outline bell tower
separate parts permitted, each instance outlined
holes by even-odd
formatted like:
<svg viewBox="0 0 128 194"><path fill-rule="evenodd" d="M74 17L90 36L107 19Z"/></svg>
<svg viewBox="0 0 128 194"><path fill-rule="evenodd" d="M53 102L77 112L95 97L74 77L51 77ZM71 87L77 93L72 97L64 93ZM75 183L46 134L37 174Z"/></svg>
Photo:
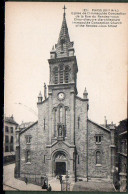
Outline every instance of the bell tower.
<svg viewBox="0 0 128 194"><path fill-rule="evenodd" d="M50 71L49 89L52 88L52 89L57 88L59 89L60 85L62 87L67 87L65 86L71 85L76 95L77 93L77 89L76 85L78 68L77 65L76 57L74 55L74 51L75 53L73 46L73 42L70 41L66 19L66 15L65 11L66 7L64 6L63 20L57 44L56 43L54 47L53 45L51 52L50 53L50 59L48 59Z"/></svg>

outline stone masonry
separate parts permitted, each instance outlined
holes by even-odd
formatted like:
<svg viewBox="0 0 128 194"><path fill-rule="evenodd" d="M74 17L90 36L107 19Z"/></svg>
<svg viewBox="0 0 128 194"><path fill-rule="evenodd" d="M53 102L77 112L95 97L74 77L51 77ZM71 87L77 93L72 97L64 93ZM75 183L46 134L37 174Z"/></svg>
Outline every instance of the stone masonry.
<svg viewBox="0 0 128 194"><path fill-rule="evenodd" d="M62 25L57 43L50 53L50 58L48 60L50 71L50 76L48 90L48 98L46 95L46 85L44 89L45 96L44 101L41 93L39 94L37 103L38 111L38 121L25 129L16 131L17 142L16 147L16 159L15 176L17 177L34 179L35 176L42 180L46 176L49 180L53 177L60 175L60 174L69 176L70 181L88 180L92 178L100 178L111 179L114 166L114 157L112 157L114 150L114 128L110 129L99 125L88 118L89 103L87 89L83 93L83 99L77 95L77 74L78 70L76 57L74 54L73 42L70 41L66 19L66 15L64 11ZM42 184L41 180L40 184Z"/></svg>

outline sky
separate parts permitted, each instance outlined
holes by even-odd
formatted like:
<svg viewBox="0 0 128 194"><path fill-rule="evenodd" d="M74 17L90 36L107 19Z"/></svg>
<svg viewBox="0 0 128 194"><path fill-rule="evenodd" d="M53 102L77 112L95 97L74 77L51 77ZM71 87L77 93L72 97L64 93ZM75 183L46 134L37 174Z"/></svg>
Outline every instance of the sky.
<svg viewBox="0 0 128 194"><path fill-rule="evenodd" d="M18 123L38 120L37 99L40 90L44 96L44 91L43 87L44 83L49 84L49 67L48 60L50 57L50 53L52 46L56 44L58 39L63 17L63 9L64 3L36 2L5 2L5 73L4 114L10 117L13 113L14 118ZM121 16L122 24L115 28L76 27L72 22L74 17L71 13L74 12L78 12L85 8L90 9L113 8L117 8L122 12L126 12L127 8L126 4L102 3L71 3L65 2L66 10L66 17L70 40L74 42L75 54L77 59L78 69L77 82L78 96L82 97L85 87L87 88L89 101L89 118L94 121L100 124L104 123L104 116L106 116L109 124L112 120L116 124L127 117L127 50L128 40L127 42L128 26L127 15Z"/></svg>

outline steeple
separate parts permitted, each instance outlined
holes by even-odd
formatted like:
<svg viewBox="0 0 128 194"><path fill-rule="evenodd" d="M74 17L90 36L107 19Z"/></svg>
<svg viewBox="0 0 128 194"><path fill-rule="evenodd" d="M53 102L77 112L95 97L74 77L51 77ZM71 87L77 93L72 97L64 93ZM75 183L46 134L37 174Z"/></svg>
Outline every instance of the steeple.
<svg viewBox="0 0 128 194"><path fill-rule="evenodd" d="M53 87L53 88L57 86L59 90L60 85L64 87L66 87L70 85L72 87L72 91L75 91L76 95L77 93L76 83L77 81L77 75L78 69L77 65L76 56L74 56L74 53L73 42L70 41L70 36L69 36L67 24L66 19L66 14L65 12L66 8L64 5L64 10L62 24L60 31L58 40L57 45L56 43L54 48L54 45L50 53L50 59L48 59L48 60L50 67L50 77L49 82L51 87Z"/></svg>
<svg viewBox="0 0 128 194"><path fill-rule="evenodd" d="M64 5L64 7L63 10L64 8L63 19L61 29L59 35L58 41L56 45L55 44L55 49L54 53L55 53L53 56L53 51L51 51L51 58L59 58L63 57L74 56L74 53L73 42L70 41L70 37L69 36L67 24L66 20L66 16L65 9L67 9Z"/></svg>

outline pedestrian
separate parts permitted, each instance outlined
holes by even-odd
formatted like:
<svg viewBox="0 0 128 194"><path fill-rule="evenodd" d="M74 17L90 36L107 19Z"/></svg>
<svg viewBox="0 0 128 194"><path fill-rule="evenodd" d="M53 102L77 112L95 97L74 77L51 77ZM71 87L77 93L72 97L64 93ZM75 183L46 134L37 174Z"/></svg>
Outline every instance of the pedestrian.
<svg viewBox="0 0 128 194"><path fill-rule="evenodd" d="M50 184L49 185L47 189L47 191L52 191L52 188Z"/></svg>
<svg viewBox="0 0 128 194"><path fill-rule="evenodd" d="M27 186L28 180L25 176L25 182Z"/></svg>
<svg viewBox="0 0 128 194"><path fill-rule="evenodd" d="M59 176L60 181L60 185L62 181L62 175Z"/></svg>
<svg viewBox="0 0 128 194"><path fill-rule="evenodd" d="M46 183L46 182L45 180L43 186L42 184L42 189L47 189L48 187Z"/></svg>

